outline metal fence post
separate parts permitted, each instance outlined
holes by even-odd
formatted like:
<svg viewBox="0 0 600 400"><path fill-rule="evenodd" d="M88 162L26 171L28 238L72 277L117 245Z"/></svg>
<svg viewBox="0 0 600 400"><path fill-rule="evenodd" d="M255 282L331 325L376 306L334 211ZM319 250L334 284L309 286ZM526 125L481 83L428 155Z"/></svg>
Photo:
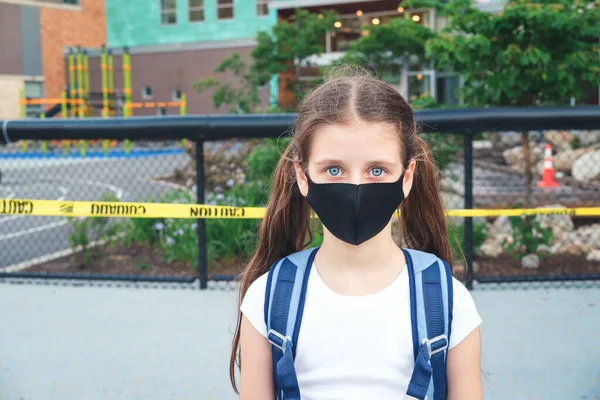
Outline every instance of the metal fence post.
<svg viewBox="0 0 600 400"><path fill-rule="evenodd" d="M207 271L206 237L206 232L205 219L197 219L197 230L199 257L198 272L200 283L200 289L206 289L208 280ZM195 144L196 160L196 177L197 199L197 204L204 204L205 200L204 175L204 140L196 140Z"/></svg>
<svg viewBox="0 0 600 400"><path fill-rule="evenodd" d="M464 135L464 209L473 209L473 171L472 132L467 131ZM473 271L472 267L473 249L472 237L473 231L473 222L472 217L465 217L464 224L464 239L466 270L466 278L465 282L467 289L471 290L473 286Z"/></svg>

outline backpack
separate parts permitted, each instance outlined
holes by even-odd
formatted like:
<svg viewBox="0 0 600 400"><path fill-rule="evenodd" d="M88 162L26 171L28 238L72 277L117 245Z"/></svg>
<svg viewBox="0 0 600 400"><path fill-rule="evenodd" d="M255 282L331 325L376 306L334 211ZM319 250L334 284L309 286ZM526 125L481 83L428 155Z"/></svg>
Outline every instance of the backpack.
<svg viewBox="0 0 600 400"><path fill-rule="evenodd" d="M402 249L405 256L409 275L411 319L415 366L404 399L433 400L445 400L447 395L446 361L452 317L453 298L452 274L448 263L431 254L415 250ZM265 295L264 314L268 332L267 338L271 345L277 400L301 400L294 362L305 301L307 284L314 258L318 248L313 248L295 253L276 261L269 270Z"/></svg>

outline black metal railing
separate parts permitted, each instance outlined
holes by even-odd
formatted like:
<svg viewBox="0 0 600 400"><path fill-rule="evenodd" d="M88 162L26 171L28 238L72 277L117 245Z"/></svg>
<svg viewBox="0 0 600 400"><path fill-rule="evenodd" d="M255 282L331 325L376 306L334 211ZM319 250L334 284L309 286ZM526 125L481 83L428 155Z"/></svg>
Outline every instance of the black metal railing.
<svg viewBox="0 0 600 400"><path fill-rule="evenodd" d="M195 201L199 204L205 203L205 144L234 139L243 140L280 137L286 134L296 118L295 114L275 115L216 115L145 117L102 119L97 118L64 120L1 120L0 144L12 146L21 141L90 141L115 140L121 143L125 140L155 149L157 143L171 143L169 149L176 147L173 143L186 139L195 145ZM560 107L556 108L496 108L417 111L417 117L423 133L438 133L448 138L462 135L462 159L456 157L454 169L462 172L460 201L465 209L496 207L503 202L492 204L488 199L503 196L491 193L486 200L479 203L474 195L474 177L478 176L477 168L482 169L494 179L491 171L501 171L498 176L512 179L522 175L518 168L512 170L507 161L489 170L485 169L487 161L503 156L498 152L512 149L489 148L486 160L476 159L483 153L474 147L474 141L481 142L479 135L500 132L501 137L507 132L542 132L550 130L577 131L600 130L600 107ZM137 275L60 273L8 272L0 267L0 277L58 277L68 279L102 279L187 281L199 278L201 287L205 289L208 280L206 226L205 219L199 219L195 227L198 243L197 276L172 276L164 277ZM474 219L467 216L464 220L463 246L465 258L464 277L469 288L475 276L479 282L539 280L599 279L600 274L596 264L585 273L563 273L497 276L474 273ZM600 184L593 176L578 195L586 199L586 205L600 206ZM573 184L554 197L558 201L572 195L577 186ZM580 152L592 153L600 150L600 139ZM156 163L139 161L135 168L151 168ZM0 165L0 174L6 169L14 158L7 158ZM128 171L133 164L119 164L112 167ZM539 135L532 151L538 152L541 141ZM19 169L22 179L31 179L27 172ZM581 144L578 140L572 151L582 150ZM68 167L60 166L62 173L68 173ZM31 181L30 188L35 193L35 182ZM4 172L5 183L11 172ZM515 149L520 145L515 142L511 146ZM37 232L33 226L27 232ZM82 200L86 198L68 198L72 200ZM38 193L38 198L44 198L42 193ZM6 152L19 152L15 149ZM96 169L95 174L103 173Z"/></svg>

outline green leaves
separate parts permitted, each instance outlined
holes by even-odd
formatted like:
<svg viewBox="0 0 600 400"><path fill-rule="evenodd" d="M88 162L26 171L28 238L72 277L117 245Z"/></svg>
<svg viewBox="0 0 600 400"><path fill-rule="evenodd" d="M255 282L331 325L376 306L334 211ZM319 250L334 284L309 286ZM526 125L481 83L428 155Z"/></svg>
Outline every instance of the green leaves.
<svg viewBox="0 0 600 400"><path fill-rule="evenodd" d="M434 32L430 29L409 19L401 18L391 20L388 24L382 25L372 25L365 28L366 34L355 42L345 56L344 62L359 64L365 66L374 66L377 70L389 68L391 66L398 63L399 58L411 55L415 55L423 60L425 57L425 45L426 41L434 37Z"/></svg>
<svg viewBox="0 0 600 400"><path fill-rule="evenodd" d="M476 10L469 0L457 0L444 4L437 4L436 8L450 19L448 27L441 33L427 42L426 55L434 59L438 68L448 68L462 75L466 81L462 93L466 103L472 106L528 106L546 104L569 104L572 96L578 101L584 96L583 87L600 84L600 58L596 48L600 34L600 11L592 0L514 0L509 2L501 13L493 14Z"/></svg>
<svg viewBox="0 0 600 400"><path fill-rule="evenodd" d="M239 53L235 53L224 59L215 69L214 73L230 73L239 78L240 84L235 86L229 83L222 84L216 77L211 76L196 81L193 85L196 90L201 93L210 88L216 88L212 94L213 106L218 109L223 106L230 106L229 113L251 113L260 104L260 100L258 90L260 78L255 75L246 73L246 65Z"/></svg>

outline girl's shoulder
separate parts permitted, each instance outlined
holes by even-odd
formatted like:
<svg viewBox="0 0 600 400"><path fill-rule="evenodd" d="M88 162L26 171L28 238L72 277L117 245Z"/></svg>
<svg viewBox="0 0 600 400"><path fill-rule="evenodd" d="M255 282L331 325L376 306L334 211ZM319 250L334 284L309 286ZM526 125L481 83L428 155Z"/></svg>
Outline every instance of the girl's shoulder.
<svg viewBox="0 0 600 400"><path fill-rule="evenodd" d="M249 287L241 302L240 309L242 313L263 336L267 337L267 330L264 318L264 309L265 295L268 277L268 271L255 280Z"/></svg>

